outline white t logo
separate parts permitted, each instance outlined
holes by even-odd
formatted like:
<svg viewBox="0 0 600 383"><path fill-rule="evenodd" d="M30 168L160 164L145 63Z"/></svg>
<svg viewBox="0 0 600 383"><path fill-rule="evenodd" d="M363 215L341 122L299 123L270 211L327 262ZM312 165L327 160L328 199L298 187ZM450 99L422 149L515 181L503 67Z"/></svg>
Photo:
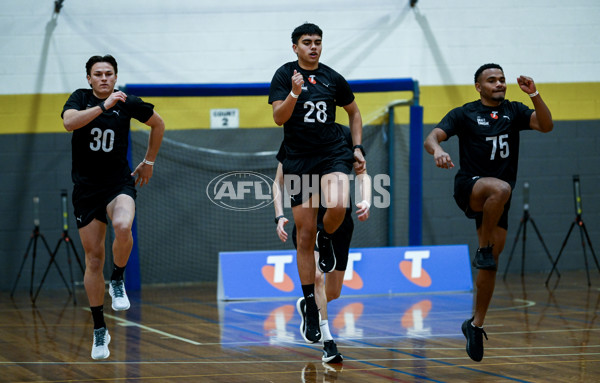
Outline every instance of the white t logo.
<svg viewBox="0 0 600 383"><path fill-rule="evenodd" d="M293 259L293 255L272 255L267 257L267 264L271 264L274 265L274 270L273 283L280 283L284 281L285 271L285 264L292 263Z"/></svg>
<svg viewBox="0 0 600 383"><path fill-rule="evenodd" d="M430 256L430 250L424 250L422 251L406 251L404 257L405 259L412 260L411 265L412 263L411 272L411 278L420 278L422 274L422 259L428 259Z"/></svg>
<svg viewBox="0 0 600 383"><path fill-rule="evenodd" d="M345 281L350 280L352 280L353 276L353 265L355 261L360 261L362 258L362 253L349 253L348 256L348 261L346 269L343 280Z"/></svg>

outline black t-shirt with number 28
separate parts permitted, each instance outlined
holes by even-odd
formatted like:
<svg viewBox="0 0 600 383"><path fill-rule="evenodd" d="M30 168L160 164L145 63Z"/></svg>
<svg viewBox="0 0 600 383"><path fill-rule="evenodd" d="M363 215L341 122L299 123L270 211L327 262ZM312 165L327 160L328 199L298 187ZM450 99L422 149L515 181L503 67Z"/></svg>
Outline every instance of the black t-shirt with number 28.
<svg viewBox="0 0 600 383"><path fill-rule="evenodd" d="M138 97L131 95L127 95L126 103L119 102L85 126L74 131L71 142L72 150L72 179L74 184L84 186L109 186L124 183L131 179L131 172L127 158L130 123L131 117L143 122L148 121L153 114L153 105L143 101ZM79 89L72 93L63 108L62 116L67 109L84 110L97 106L103 101L94 96L92 89Z"/></svg>
<svg viewBox="0 0 600 383"><path fill-rule="evenodd" d="M478 100L454 109L449 112L437 126L447 134L448 138L457 134L459 141L460 169L455 177L494 177L506 181L514 188L517 176L519 151L520 131L531 129L529 125L531 115L534 111L522 103L505 100L498 106L493 107L485 106Z"/></svg>
<svg viewBox="0 0 600 383"><path fill-rule="evenodd" d="M298 61L286 63L277 70L271 82L268 102L271 104L275 101L286 99L292 89L292 77L295 70L302 74L304 79L304 84L290 119L284 123L284 141L287 158L296 158L307 157L317 154L322 155L345 145L343 136L335 125L336 111L336 106L343 107L353 102L355 97L346 80L338 73L321 62L316 70L305 70L299 67Z"/></svg>

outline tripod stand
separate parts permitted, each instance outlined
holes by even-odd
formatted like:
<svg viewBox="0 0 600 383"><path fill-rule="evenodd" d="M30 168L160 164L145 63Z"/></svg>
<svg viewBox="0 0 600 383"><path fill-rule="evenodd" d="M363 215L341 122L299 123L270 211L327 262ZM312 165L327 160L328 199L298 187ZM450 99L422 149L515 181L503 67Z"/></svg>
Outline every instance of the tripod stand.
<svg viewBox="0 0 600 383"><path fill-rule="evenodd" d="M585 244L586 240L589 247L598 270L600 274L600 266L597 259L588 233L585 224L582 219L582 207L580 191L580 182L579 175L574 175L573 180L575 203L576 218L572 223L564 240L558 255L553 264L552 270L545 283L547 286L554 269L559 260L576 223L579 226L584 260L588 282L588 286L591 286L588 263Z"/></svg>
<svg viewBox="0 0 600 383"><path fill-rule="evenodd" d="M37 252L37 247L38 239L40 237L49 255L52 257L52 253L45 238L39 229L40 222L39 217L39 197L33 197L34 211L34 228L28 244L16 279L13 286L10 296L13 297L23 269L31 248L33 246L32 258L31 275L29 295L33 302L35 301L33 297L33 283L34 279L35 263ZM59 266L55 264L60 276L68 289L68 286L63 274Z"/></svg>
<svg viewBox="0 0 600 383"><path fill-rule="evenodd" d="M503 280L506 280L506 275L518 241L521 230L523 230L522 243L521 275L522 278L524 275L524 264L526 252L527 226L528 221L532 224L535 231L545 251L545 252L551 263L555 262L554 261L549 252L533 218L530 216L529 209L529 183L525 181L523 190L524 202L524 210L515 238L503 276ZM560 278L560 273L556 270L556 271Z"/></svg>
<svg viewBox="0 0 600 383"><path fill-rule="evenodd" d="M67 199L67 193L65 189L61 193L63 221L63 232L57 244L42 278L39 286L33 299L34 303L45 281L45 279L52 264L56 264L55 259L61 244L65 243L67 252L67 260L69 269L71 285L71 289L67 286L70 296L72 293L74 306L77 304L71 259L70 254L70 250L72 250L83 274L84 273L84 269L76 249L68 233L68 222Z"/></svg>

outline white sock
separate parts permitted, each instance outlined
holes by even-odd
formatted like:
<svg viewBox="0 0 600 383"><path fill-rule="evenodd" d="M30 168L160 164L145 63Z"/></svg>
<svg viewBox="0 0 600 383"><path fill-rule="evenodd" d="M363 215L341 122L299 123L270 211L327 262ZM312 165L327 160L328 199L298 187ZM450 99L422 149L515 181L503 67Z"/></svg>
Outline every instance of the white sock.
<svg viewBox="0 0 600 383"><path fill-rule="evenodd" d="M321 320L320 325L321 332L322 334L322 338L323 342L331 340L333 340L333 338L330 332L328 324L328 320Z"/></svg>

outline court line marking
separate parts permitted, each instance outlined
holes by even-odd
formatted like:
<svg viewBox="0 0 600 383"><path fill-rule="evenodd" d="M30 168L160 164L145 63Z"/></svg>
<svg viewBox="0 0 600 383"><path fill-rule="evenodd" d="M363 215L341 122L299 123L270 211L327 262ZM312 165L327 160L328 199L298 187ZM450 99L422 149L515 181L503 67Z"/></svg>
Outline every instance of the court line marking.
<svg viewBox="0 0 600 383"><path fill-rule="evenodd" d="M87 365L107 364L122 365L170 364L199 364L203 365L212 364L251 364L262 363L266 364L283 363L306 363L306 360L259 360L237 361L162 361L158 360L140 361L99 361L65 362L27 361L28 362L5 361L0 362L0 365ZM507 356L486 356L484 360L497 359L524 358L548 358L570 356L593 356L600 355L600 353L566 353L562 354L554 354L550 355L546 354L534 355L530 354ZM348 358L344 360L347 363L357 362L394 361L415 361L414 357L408 358L383 358L361 359ZM418 358L419 361L463 360L466 358L461 356L461 357ZM558 363L581 362L581 360L575 360L571 361L542 361L534 363ZM483 366L494 365L486 363L480 364L456 365L451 365L455 367L464 366ZM523 364L519 362L503 362L500 364ZM584 362L600 362L600 359L587 360ZM529 364L534 362L527 362L524 364Z"/></svg>
<svg viewBox="0 0 600 383"><path fill-rule="evenodd" d="M106 315L122 323L121 326L135 326L146 330L164 335L169 338L185 341L192 344L203 345L209 345L193 341L164 332L159 330L117 317ZM520 356L534 358L537 357L545 357L550 358L560 356L568 356L599 355L599 353L578 353L576 354L537 355ZM517 334L539 332L552 332L575 331L588 331L597 329L572 329L570 330L545 330L517 332L508 332L505 334ZM420 358L420 360L438 360L465 359L462 357L451 357L447 358ZM156 360L151 362L115 362L119 364L142 364L157 363ZM400 359L371 359L374 360L410 361L416 360L413 358L404 358ZM581 361L546 361L538 363L572 363ZM492 356L485 359L504 358L518 358L519 356L500 356L494 357ZM536 302L520 300L526 302L526 305L521 307L529 307L535 305ZM450 365L446 366L434 366L440 368L445 368L462 367L459 365ZM205 362L180 362L183 363L199 363L203 364L210 363L224 363L222 362ZM240 363L259 363L262 361L243 361ZM499 308L496 310L502 310L513 309L517 307L509 307L505 308ZM500 364L523 364L516 362L497 363ZM377 369L391 370L388 367L377 367ZM98 362L89 362L83 364L98 364ZM160 362L158 363L170 364L175 362ZM265 361L262 363L273 363L273 361ZM599 360L591 360L587 362L596 362ZM58 364L49 362L43 364ZM71 364L73 363L59 363L61 364ZM26 363L27 364L33 364L36 362ZM211 343L214 344L224 344L222 343ZM365 362L370 361L365 358ZM285 362L280 360L278 363ZM230 360L226 363L232 363ZM357 358L355 361L360 362ZM296 361L288 361L291 363ZM255 342L260 344L261 342ZM524 364L530 364L529 362Z"/></svg>
<svg viewBox="0 0 600 383"><path fill-rule="evenodd" d="M536 301L527 300L515 298L513 301L520 302L524 303L524 304L516 306L507 307L491 308L487 311L503 311L531 307L537 305ZM231 311L239 313L244 314L263 317L267 317L270 313L261 312L257 312L236 308L231 309ZM462 313L465 311L437 311L433 310L429 312L429 316L434 315L445 315L445 316L449 313ZM397 313L391 313L371 314L363 314L363 316L397 316ZM242 303L234 302L230 303L237 304L246 304L246 302ZM294 303L287 303L287 305L294 305ZM352 299L349 297L344 297L344 299Z"/></svg>
<svg viewBox="0 0 600 383"><path fill-rule="evenodd" d="M465 338L462 334L453 332L445 334L443 333L429 336L407 335L385 336L359 337L359 338L340 337L336 339L348 341L354 341L368 339L399 339L403 338L416 339L432 339L441 337L446 338L454 338L452 337ZM585 329L581 328L579 329L567 329L545 330L514 331L510 332L494 332L493 335L519 335L523 334L544 333L576 332L600 331L600 328L595 328Z"/></svg>
<svg viewBox="0 0 600 383"><path fill-rule="evenodd" d="M118 324L124 327L133 326L152 332L157 333L169 338L186 342L194 345L209 346L219 345L232 346L238 345L242 346L257 345L264 345L268 346L279 345L307 345L302 341L275 341L268 339L257 341L253 341L211 342L198 342L171 334L146 326L108 314L103 314L122 323ZM423 337L412 335L403 335L355 338L341 337L337 337L337 342L345 347L354 348L371 348L366 346L353 346L352 343L365 339L424 339L422 338L433 339L439 337L447 338L452 337L464 338L461 334L453 333L449 334L436 334L435 336ZM494 335L515 335L531 333L540 333L549 332L553 333L562 332L593 331L600 331L600 328L594 329L568 329L546 330L521 331L515 332L504 332L494 333ZM409 349L453 349L455 348L417 348L411 347ZM600 346L589 345L587 346L572 346L575 347L600 347ZM542 347L524 347L528 349L544 348ZM496 349L491 347L486 347L486 349ZM465 348L462 346L455 349L459 349ZM372 347L376 349L382 347ZM509 348L516 349L514 346ZM397 349L402 348L393 347Z"/></svg>
<svg viewBox="0 0 600 383"><path fill-rule="evenodd" d="M596 345L574 346L547 346L515 347L485 347L485 350L523 350L536 349L534 350L555 349L590 348L599 348L600 344ZM464 350L464 345L459 347L393 347L394 349L401 350L429 350L433 351L438 350ZM359 346L347 345L343 344L344 349L381 349L381 346Z"/></svg>
<svg viewBox="0 0 600 383"><path fill-rule="evenodd" d="M342 337L338 337L336 340L339 345L340 342L354 342L366 339L433 339L441 337L446 338L458 337L462 339L464 336L458 333L453 333L443 334L443 333L430 336L404 335L384 336L362 337L358 338ZM543 330L518 331L508 332L494 332L493 335L516 335L538 333L549 333L572 332L600 331L600 328L585 329L581 328L579 329L565 329ZM283 344L305 344L305 342L299 341L278 341L267 340L263 341L231 342L223 342L203 343L203 345L233 345L238 344L242 345L255 344L268 344L272 345ZM345 348L347 346L354 347L346 343L343 343Z"/></svg>
<svg viewBox="0 0 600 383"><path fill-rule="evenodd" d="M108 317L117 321L119 326L128 327L137 327L147 331L162 335L167 338L173 339L188 343L195 345L203 345L205 344L178 336L156 329L125 319L105 313L104 316Z"/></svg>
<svg viewBox="0 0 600 383"><path fill-rule="evenodd" d="M279 375L288 374L296 374L300 371L264 371L260 372L227 373L211 374L178 375L158 376L149 376L114 378L100 378L79 380L81 379L42 381L28 381L28 383L64 383L68 382L111 381L138 380L163 379L186 378L214 377L225 376L255 375L258 374L275 374ZM349 368L339 372L341 374L345 374L382 370L390 370L390 368L382 367L376 367L374 368ZM452 368L468 368L472 365L439 365L437 366L429 366L427 367L433 369ZM559 363L580 363L579 359L571 361L549 361L535 362L536 364ZM486 363L485 366L497 366L519 364L524 364L522 363ZM409 366L408 369L423 368L420 366ZM590 360L587 362L600 362L600 358L595 360ZM98 364L98 362L90 362L90 364ZM531 363L523 363L527 364Z"/></svg>
<svg viewBox="0 0 600 383"><path fill-rule="evenodd" d="M75 380L27 381L27 383L63 383L68 382L111 381L136 380L165 379L190 378L211 377L240 376L257 375L261 375L266 373L278 375L302 373L302 369L298 371L279 371L257 372L221 373L205 374L183 375L153 376L144 376L129 378L131 377L119 378L103 378L79 380L80 379ZM374 368L348 369L344 371L344 374L351 373L375 371L385 369L385 370L396 371L392 368L386 368L376 367ZM383 378L387 380L396 380L396 379L385 377ZM444 382L436 380L427 379L436 382ZM17 383L26 383L24 382L14 382Z"/></svg>
<svg viewBox="0 0 600 383"><path fill-rule="evenodd" d="M304 345L304 342L289 342L283 341L275 342L269 339L262 341L230 342L210 342L202 343L178 336L156 329L125 319L105 313L104 315L117 321L120 326L126 327L130 326L137 327L150 332L156 333L168 338L185 342L190 344L206 346L219 345L226 345L230 346L237 345L285 345L289 344L298 345ZM338 337L337 342L353 342L357 340L372 339L394 339L411 338L409 339L426 338L431 339L441 337L447 338L450 337L463 337L456 333L438 334L434 336L424 337L420 337L413 335L401 335L373 337L350 338ZM532 333L551 333L566 332L589 331L600 331L600 328L593 328L591 329L567 329L543 330L504 332L494 333L494 335L514 335ZM361 348L360 346L353 346L350 344L344 344L344 347ZM430 348L433 349L446 349L444 348ZM84 310L89 310L89 308L84 308ZM494 349L492 348L486 347L486 349Z"/></svg>
<svg viewBox="0 0 600 383"><path fill-rule="evenodd" d="M503 379L521 382L525 383L529 381L481 369L477 364L472 366L468 365L463 366L452 363L451 360L464 360L464 357L435 357L431 358L405 351L392 347L380 347L380 349L387 349L388 351L400 353L400 354L412 357L417 360L431 362L451 367L464 369L483 374L499 377ZM574 356L580 358L584 355L600 355L600 353L574 353L569 354L535 355L530 354L509 356L509 355L485 357L488 359L497 359L508 358L512 359L517 358L549 358L569 356Z"/></svg>
<svg viewBox="0 0 600 383"><path fill-rule="evenodd" d="M168 338L174 339L197 345L203 345L202 343L198 342L171 334L131 321L107 314L105 315L118 321L120 326L133 326L152 332L160 334ZM600 355L600 353L579 353L577 354L566 354L544 355L540 356L536 355L520 356L523 357L548 357L565 356ZM465 359L462 357L449 357L447 358L419 358L420 360L429 361L439 361L439 363L444 363L440 360L450 360ZM546 332L583 331L580 329L572 329L570 330L543 330L523 332L511 332L512 334L519 333ZM412 358L390 359L380 359L362 360L363 363L369 363L369 361L385 360L402 361L415 361L414 357ZM536 304L534 301L528 301L516 299L515 300L526 302L526 305L520 307L529 307ZM514 358L519 356L501 356L497 357L489 357L486 359L501 358ZM209 362L181 362L184 363L195 363L199 364L218 363L223 363L221 362ZM257 361L241 361L241 363L257 363ZM390 370L384 366L383 366L376 366L376 367ZM216 342L212 344L222 344L222 342ZM171 362L161 362L172 364L175 362L169 361ZM392 369L398 372L404 372L400 370ZM84 364L91 364L95 362L88 362ZM264 363L272 363L271 361L263 362ZM123 362L115 362L119 364L123 364ZM157 363L157 361L149 362L150 363ZM355 360L354 361L361 362L361 360ZM5 365L5 363L0 363L0 365ZM260 344L265 342L256 342ZM134 363L141 363L139 362L131 362ZM507 308L500 308L505 310Z"/></svg>

